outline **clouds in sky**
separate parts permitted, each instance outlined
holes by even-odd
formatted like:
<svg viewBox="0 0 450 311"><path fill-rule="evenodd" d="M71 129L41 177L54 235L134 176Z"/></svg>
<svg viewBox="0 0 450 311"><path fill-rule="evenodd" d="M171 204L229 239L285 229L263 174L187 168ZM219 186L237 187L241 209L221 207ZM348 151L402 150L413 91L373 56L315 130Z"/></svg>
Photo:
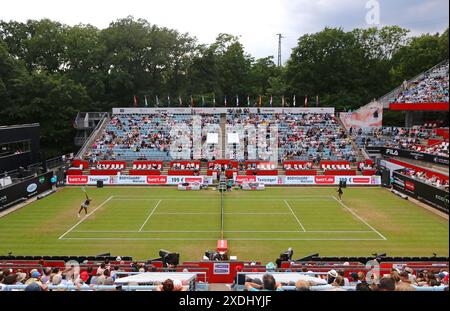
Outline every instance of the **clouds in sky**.
<svg viewBox="0 0 450 311"><path fill-rule="evenodd" d="M176 29L181 32L188 32L198 38L201 43L211 43L220 32L238 35L247 52L258 58L277 54L277 32L284 35L282 48L284 60L288 58L291 50L301 35L319 31L325 27L341 27L348 30L358 27L370 27L366 23L366 4L368 0L228 0L224 1L212 0L96 0L15 0L3 2L0 11L0 19L23 21L30 19L50 18L71 25L80 23L91 24L104 29L113 20L131 15L137 18L143 18L154 24ZM440 32L447 28L449 23L449 0L378 0L380 7L380 26L389 25L397 25L410 29L414 35L427 32Z"/></svg>

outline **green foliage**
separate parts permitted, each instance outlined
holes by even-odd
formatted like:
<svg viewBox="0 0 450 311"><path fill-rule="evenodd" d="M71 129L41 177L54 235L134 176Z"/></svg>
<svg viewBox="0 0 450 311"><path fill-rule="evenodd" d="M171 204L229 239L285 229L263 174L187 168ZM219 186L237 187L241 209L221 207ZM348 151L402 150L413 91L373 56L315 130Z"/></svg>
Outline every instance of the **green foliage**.
<svg viewBox="0 0 450 311"><path fill-rule="evenodd" d="M171 105L178 105L179 95L186 106L192 94L196 106L202 105L211 106L214 97L218 106L227 95L229 105L234 105L237 94L242 106L246 106L249 95L252 107L262 95L262 104L267 106L272 95L274 106L280 106L283 95L287 106L292 104L292 95L297 94L297 106L302 105L304 96L308 95L310 104L314 105L316 94L320 97L320 106L333 106L340 110L354 109L391 90L402 82L448 58L448 28L444 33L407 38L408 30L395 26L379 28L358 29L348 32L338 28L327 28L320 32L301 36L285 67L276 67L271 56L255 59L246 52L238 37L228 34L219 34L214 42L208 45L199 44L196 38L188 34L151 24L147 20L128 17L114 21L103 31L91 25L68 26L48 19L30 20L24 23L0 21L0 116L2 124L41 122L43 137L43 148L74 151L72 143L73 131L71 124L79 110L96 111L108 111L112 107L132 105L134 94L142 107L146 95L150 106L155 105L155 96L159 97L161 107L168 104L167 96L171 96Z"/></svg>
<svg viewBox="0 0 450 311"><path fill-rule="evenodd" d="M402 83L405 79L409 79L422 72L432 67L445 59L448 59L448 28L442 35L436 34L425 34L411 39L409 44L399 49L393 56L392 80L395 85Z"/></svg>

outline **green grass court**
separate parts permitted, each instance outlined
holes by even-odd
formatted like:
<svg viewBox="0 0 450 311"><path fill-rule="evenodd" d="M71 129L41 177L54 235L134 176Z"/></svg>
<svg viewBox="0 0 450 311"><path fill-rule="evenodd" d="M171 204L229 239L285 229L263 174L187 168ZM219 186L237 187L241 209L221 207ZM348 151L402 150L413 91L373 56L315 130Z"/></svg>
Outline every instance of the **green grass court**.
<svg viewBox="0 0 450 311"><path fill-rule="evenodd" d="M381 188L349 188L344 190L343 202L338 202L336 188L268 188L264 191L253 192L235 191L224 194L223 209L223 237L229 242L230 253L243 260L274 261L280 253L290 247L294 248L296 258L313 253L319 253L324 256L367 256L373 253L387 252L390 256L414 256L449 255L449 230L448 221L433 213L400 198ZM88 188L88 194L94 199L89 210L90 216L78 219L77 212L85 196L80 188L68 187L55 194L31 204L0 219L0 254L7 254L10 250L15 255L93 255L109 252L113 255L129 255L137 259L156 258L160 248L181 253L181 260L200 260L205 250L215 250L217 240L222 236L222 210L220 193L212 190L185 192L170 188L136 188L132 187Z"/></svg>

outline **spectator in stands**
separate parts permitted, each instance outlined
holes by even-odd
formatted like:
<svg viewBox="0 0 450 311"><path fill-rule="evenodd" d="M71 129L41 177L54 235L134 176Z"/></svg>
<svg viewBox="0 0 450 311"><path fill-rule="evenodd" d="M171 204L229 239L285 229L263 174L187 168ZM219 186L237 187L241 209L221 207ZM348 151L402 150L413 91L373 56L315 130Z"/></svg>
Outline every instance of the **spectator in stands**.
<svg viewBox="0 0 450 311"><path fill-rule="evenodd" d="M92 276L90 282L90 284L94 284L93 285L97 284L97 279L102 275L98 273L95 274L97 275Z"/></svg>
<svg viewBox="0 0 450 311"><path fill-rule="evenodd" d="M97 270L97 274L98 274L102 275L103 273L107 268L106 269L106 265L105 263L101 263Z"/></svg>
<svg viewBox="0 0 450 311"><path fill-rule="evenodd" d="M161 285L157 286L156 291L185 291L181 281L180 280L176 280L166 279Z"/></svg>
<svg viewBox="0 0 450 311"><path fill-rule="evenodd" d="M114 265L114 269L111 272L111 276L113 280L116 280L117 276L118 277L117 273L122 271L120 271L120 268L117 264L115 267Z"/></svg>
<svg viewBox="0 0 450 311"><path fill-rule="evenodd" d="M330 270L329 272L328 270L327 277L327 282L328 284L332 284L338 276L338 273L334 270Z"/></svg>
<svg viewBox="0 0 450 311"><path fill-rule="evenodd" d="M345 271L341 269L337 271L338 274L342 279L344 283L345 284L341 286L350 286L349 278L345 277Z"/></svg>
<svg viewBox="0 0 450 311"><path fill-rule="evenodd" d="M0 289L3 290L7 290L2 287L5 287L7 285L13 285L17 284L17 275L14 273L8 273L10 272L3 274L1 278L0 279Z"/></svg>
<svg viewBox="0 0 450 311"><path fill-rule="evenodd" d="M310 291L310 286L311 286L309 282L304 280L299 280L295 283L296 291Z"/></svg>
<svg viewBox="0 0 450 311"><path fill-rule="evenodd" d="M357 283L355 290L358 291L371 291L371 290L370 286L366 283L359 283L358 285Z"/></svg>
<svg viewBox="0 0 450 311"><path fill-rule="evenodd" d="M282 290L281 284L277 283L274 277L270 274L267 273L263 275L262 280L262 285L258 284L254 282L246 282L245 285L246 290L251 291L277 291Z"/></svg>
<svg viewBox="0 0 450 311"><path fill-rule="evenodd" d="M273 262L269 262L266 266L266 272L275 272L276 270L276 266Z"/></svg>
<svg viewBox="0 0 450 311"><path fill-rule="evenodd" d="M25 289L25 291L44 291L44 288L47 288L45 287L43 288L42 284L40 284L36 282L31 282L33 283L29 283Z"/></svg>
<svg viewBox="0 0 450 311"><path fill-rule="evenodd" d="M362 280L357 272L352 272L351 271L350 276L349 282L352 287L352 285L354 286L358 284L362 283Z"/></svg>
<svg viewBox="0 0 450 311"><path fill-rule="evenodd" d="M57 286L58 286L62 284L62 276L61 274L57 274L52 277L52 279L51 284ZM56 289L51 290L53 291L64 291L67 289L63 288L60 288Z"/></svg>
<svg viewBox="0 0 450 311"><path fill-rule="evenodd" d="M409 275L409 273L405 271L403 271L399 273L399 281L396 282L396 291L414 291L415 289L412 285Z"/></svg>
<svg viewBox="0 0 450 311"><path fill-rule="evenodd" d="M394 291L396 286L395 285L395 280L391 277L385 277L381 278L380 282L376 288L377 291Z"/></svg>
<svg viewBox="0 0 450 311"><path fill-rule="evenodd" d="M429 129L424 126L414 126L410 128L392 127L387 127L372 129L363 133L361 129L354 137L359 147L368 146L380 146L392 148L403 149L418 152L447 157L449 156L449 142L444 140L439 144L428 146L428 140L438 138L435 130Z"/></svg>
<svg viewBox="0 0 450 311"><path fill-rule="evenodd" d="M41 278L41 274L36 270L38 269L34 269L30 271L30 277L25 283L25 285L28 285L35 282L39 284L40 285L42 285Z"/></svg>
<svg viewBox="0 0 450 311"><path fill-rule="evenodd" d="M409 84L404 82L403 85L403 89L396 98L391 101L401 103L421 103L444 102L449 102L449 95L448 91L449 87L449 64L447 61L446 63L431 70L418 77L415 81L411 81Z"/></svg>
<svg viewBox="0 0 450 311"><path fill-rule="evenodd" d="M88 284L91 284L91 281L93 277L93 270L92 266L89 266L86 271L87 275L88 273L88 278L85 282Z"/></svg>
<svg viewBox="0 0 450 311"><path fill-rule="evenodd" d="M331 284L332 286L336 287L340 287L345 286L345 282L343 277L338 275Z"/></svg>
<svg viewBox="0 0 450 311"><path fill-rule="evenodd" d="M44 284L48 283L50 280L50 278L52 270L50 267L47 267L43 269L43 274L41 278L41 282Z"/></svg>

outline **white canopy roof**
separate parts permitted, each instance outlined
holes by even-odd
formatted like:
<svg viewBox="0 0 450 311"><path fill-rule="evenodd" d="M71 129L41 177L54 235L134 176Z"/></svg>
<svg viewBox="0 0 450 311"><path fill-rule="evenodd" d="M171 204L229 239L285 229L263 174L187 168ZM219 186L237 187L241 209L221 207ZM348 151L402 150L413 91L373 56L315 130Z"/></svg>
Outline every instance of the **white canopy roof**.
<svg viewBox="0 0 450 311"><path fill-rule="evenodd" d="M115 280L115 284L125 284L132 283L143 284L153 282L163 282L168 279L175 280L186 281L190 281L196 277L196 273L185 273L155 272L144 272L146 273L135 274L127 277L119 278Z"/></svg>
<svg viewBox="0 0 450 311"><path fill-rule="evenodd" d="M287 273L279 273L273 272L275 273L270 273L275 279L278 282L288 283L289 282L296 282L299 280L313 282L318 285L326 285L327 281L323 279L299 273L295 273L291 272ZM246 277L253 278L257 278L261 279L262 277L265 273L252 273L250 274L246 273Z"/></svg>

